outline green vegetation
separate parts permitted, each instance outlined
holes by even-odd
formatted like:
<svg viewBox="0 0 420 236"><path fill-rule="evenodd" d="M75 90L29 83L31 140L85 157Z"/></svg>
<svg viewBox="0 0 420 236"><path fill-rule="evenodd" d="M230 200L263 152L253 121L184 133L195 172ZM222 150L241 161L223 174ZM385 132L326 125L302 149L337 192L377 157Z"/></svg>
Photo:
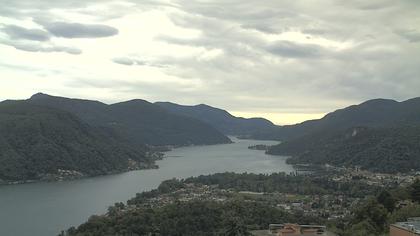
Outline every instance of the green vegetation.
<svg viewBox="0 0 420 236"><path fill-rule="evenodd" d="M298 176L281 173L268 175L258 174L245 174L223 173L180 180L173 179L162 182L157 189L147 192L139 193L125 205L121 203L109 208L108 214L101 216L93 216L85 223L76 228L70 228L64 235L190 235L248 235L249 230L266 229L270 223L297 222L304 224L315 223L319 224L325 223L325 219L305 215L300 212L287 212L271 203L271 199L263 196L252 196L234 194L235 192L244 191L314 194L318 195L324 193L360 195L346 187L335 185L327 181L327 177L315 176ZM186 201L179 197L179 190L192 186L216 186L211 191L230 190L234 192L227 193L228 199L221 201L204 199L200 200L196 199ZM361 195L371 195L380 190L363 185ZM169 198L168 193L173 194L175 201L165 203ZM356 180L353 185L357 185Z"/></svg>
<svg viewBox="0 0 420 236"><path fill-rule="evenodd" d="M266 228L269 223L281 220L288 221L292 217L281 210L272 208L265 205L251 202L239 201L231 201L223 203L211 201L191 201L189 202L180 202L174 203L160 207L150 208L140 208L134 211L127 211L126 213L106 216L93 216L87 222L76 229L72 228L68 230L68 235L89 235L93 236L114 235L171 235L175 236L194 235L249 235L248 230L256 228Z"/></svg>
<svg viewBox="0 0 420 236"><path fill-rule="evenodd" d="M232 141L212 127L200 121L187 117L180 116L167 112L158 106L142 100L136 100L110 105L94 101L56 97L43 94L36 94L28 100L22 101L6 101L0 103L0 183L9 182L22 182L30 180L49 180L66 179L106 174L136 169L155 167L154 161L160 155L149 155L159 149L148 145L193 145L227 143Z"/></svg>
<svg viewBox="0 0 420 236"><path fill-rule="evenodd" d="M416 200L411 196L415 196L420 190L420 181L416 180L412 185L406 188L400 188L394 189L389 192L385 190L375 197L369 197L353 208L351 216L347 218L331 222L330 224L338 234L345 236L370 236L386 235L390 225L396 222L407 221L408 218L420 216L420 203L412 203L408 205L396 207L395 202L405 200L409 202Z"/></svg>
<svg viewBox="0 0 420 236"><path fill-rule="evenodd" d="M261 118L248 118L236 117L224 110L213 107L203 104L198 105L194 106L185 106L172 103L168 102L158 102L154 104L156 104L168 111L175 114L190 117L204 122L211 125L221 132L225 134L236 135L248 135L252 134L256 132L267 131L274 129L278 127L268 120Z"/></svg>
<svg viewBox="0 0 420 236"><path fill-rule="evenodd" d="M364 169L372 171L393 173L396 172L404 172L420 169L420 126L399 126L401 127L383 128L370 128L362 127L349 129L343 132L334 132L330 133L324 132L316 133L282 143L272 147L268 151L269 154L282 155L289 155L293 157L288 160L289 163L296 164L308 163L313 164L329 164L337 166L359 166Z"/></svg>
<svg viewBox="0 0 420 236"><path fill-rule="evenodd" d="M261 132L252 136L255 138L276 139L284 142L268 149L267 153L275 155L285 155L292 156L288 163L295 164L331 164L337 166L359 166L366 170L391 173L415 170L420 170L420 98L414 98L403 102L397 102L392 100L380 99L371 100L329 113L321 119L306 121L300 124L278 127L274 130L267 132Z"/></svg>
<svg viewBox="0 0 420 236"><path fill-rule="evenodd" d="M92 126L112 131L128 142L134 145L142 145L146 144L153 145L173 145L177 146L190 145L203 145L210 144L231 143L230 139L225 136L210 125L193 118L178 115L168 112L157 105L138 99L109 105L95 101L57 97L44 94L36 94L29 99L33 103L67 111L75 115L85 122Z"/></svg>
<svg viewBox="0 0 420 236"><path fill-rule="evenodd" d="M286 211L274 205L266 191L286 193L311 193L316 195L325 192L331 192L339 196L349 196L352 192L343 190L336 186L321 182L330 178L325 173L308 176L285 175L280 173L269 175L222 173L212 175L202 176L180 180L175 179L164 181L157 189L147 192L140 193L134 198L128 201L127 205L118 203L111 207L106 215L98 216L93 216L85 223L76 228L72 227L61 234L70 236L123 235L249 235L249 230L266 229L270 223L295 222L303 224L327 224L329 229L343 236L379 236L386 235L390 224L400 221L404 221L411 217L420 215L420 203L400 206L396 202L416 200L420 191L420 180L407 187L396 187L388 190L371 187L370 191L367 189L356 205L349 206L352 212L343 218L335 219L328 219L324 217L313 217L294 211ZM224 200L194 199L186 200L180 196L182 190L202 186L208 186L205 191L214 192L212 196L218 198L216 192L223 194L228 197ZM262 195L241 195L238 191L247 191L266 192ZM291 187L295 184L303 185L302 190ZM322 192L317 193L311 191L316 189ZM193 191L190 196L197 195Z"/></svg>
<svg viewBox="0 0 420 236"><path fill-rule="evenodd" d="M230 173L220 173L211 175L188 178L184 181L187 183L199 183L209 185L216 185L222 189L233 189L237 191L268 192L267 193L276 192L307 195L318 194L342 194L353 197L362 197L371 194L376 194L379 189L365 184L358 180L352 180L349 182L341 183L333 182L329 176L332 173L323 172L321 173L314 173L310 176L304 175L297 175L281 173L274 173L269 175L246 173L242 174Z"/></svg>
<svg viewBox="0 0 420 236"><path fill-rule="evenodd" d="M58 169L76 171L83 175L99 175L127 170L130 166L129 160L139 168L151 166L154 161L145 156L147 150L144 146L134 147L126 145L110 133L105 133L82 122L75 116L64 111L38 106L26 101L8 101L0 103L0 180L10 181L38 180L48 176L58 174Z"/></svg>
<svg viewBox="0 0 420 236"><path fill-rule="evenodd" d="M268 131L264 130L255 133L251 138L260 139L267 139L285 141L291 140L316 133L331 133L345 130L356 127L367 127L371 128L380 127L388 127L410 125L420 125L420 98L414 98L402 102L398 102L393 100L383 99L376 99L367 101L358 105L355 105L329 113L321 119L305 121L299 124L280 126Z"/></svg>

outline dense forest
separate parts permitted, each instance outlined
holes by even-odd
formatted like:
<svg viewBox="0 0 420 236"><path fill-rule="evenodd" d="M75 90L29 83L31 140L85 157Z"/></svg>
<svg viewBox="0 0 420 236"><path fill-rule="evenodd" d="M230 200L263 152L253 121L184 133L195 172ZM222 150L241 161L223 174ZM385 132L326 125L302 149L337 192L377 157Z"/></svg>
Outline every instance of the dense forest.
<svg viewBox="0 0 420 236"><path fill-rule="evenodd" d="M267 150L267 154L292 156L287 162L294 164L329 164L337 166L359 166L370 171L385 172L404 172L414 170L420 170L420 97L400 102L392 100L380 99L371 100L329 113L323 119L306 121L299 124L279 127L275 132L260 134L253 137L277 139L283 141L278 145L272 146Z"/></svg>
<svg viewBox="0 0 420 236"><path fill-rule="evenodd" d="M147 149L144 145L136 146L127 145L110 132L106 132L92 127L84 123L78 118L70 113L50 108L35 105L27 101L5 101L0 104L0 180L7 181L38 180L43 178L50 174L58 174L58 169L76 171L83 175L97 175L128 170L128 168L141 168L150 167L154 161L146 155Z"/></svg>
<svg viewBox="0 0 420 236"><path fill-rule="evenodd" d="M192 106L181 105L173 103L167 102L158 102L154 104L156 104L168 111L179 115L191 117L202 121L209 124L214 127L221 132L225 134L232 135L250 135L257 132L267 131L275 129L277 126L270 121L266 119L262 118L248 118L236 117L224 110L203 104Z"/></svg>
<svg viewBox="0 0 420 236"><path fill-rule="evenodd" d="M307 121L293 125L278 126L270 130L262 130L253 134L250 138L261 139L268 139L284 141L292 140L298 138L318 132L328 132L343 131L350 128L357 127L391 127L401 125L420 125L420 98L414 98L402 102L386 99L377 99L369 100L360 104L351 106L331 112L320 119Z"/></svg>
<svg viewBox="0 0 420 236"><path fill-rule="evenodd" d="M231 143L230 139L208 124L196 119L171 113L156 105L143 100L137 99L109 105L96 101L58 97L45 94L34 94L29 101L39 105L60 109L67 111L75 115L85 122L92 126L111 130L131 143L135 145L141 145L145 144L154 145L173 145L177 146L190 145L205 145L210 144Z"/></svg>
<svg viewBox="0 0 420 236"><path fill-rule="evenodd" d="M46 180L67 179L112 173L130 170L155 167L154 160L160 157L155 151L157 145L172 145L176 146L230 143L230 139L209 125L193 118L176 115L166 111L158 106L143 100L135 100L109 105L95 101L50 96L45 94L36 94L27 100L15 101L8 100L0 103L0 183L21 182L32 180Z"/></svg>
<svg viewBox="0 0 420 236"><path fill-rule="evenodd" d="M401 127L383 128L370 128L364 127L352 128L342 132L320 132L285 142L270 148L266 153L280 155L289 155L293 157L288 160L289 163L296 164L308 163L313 164L329 164L337 166L359 166L370 171L385 172L404 172L420 169L420 126L399 126Z"/></svg>

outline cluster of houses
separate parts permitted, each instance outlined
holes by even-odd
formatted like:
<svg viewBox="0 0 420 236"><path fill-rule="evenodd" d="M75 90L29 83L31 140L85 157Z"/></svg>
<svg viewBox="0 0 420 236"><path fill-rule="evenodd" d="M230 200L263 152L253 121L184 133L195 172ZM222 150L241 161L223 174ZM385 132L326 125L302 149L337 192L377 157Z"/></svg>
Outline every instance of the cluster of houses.
<svg viewBox="0 0 420 236"><path fill-rule="evenodd" d="M149 207L160 206L173 203L176 201L179 202L186 202L194 200L201 200L216 201L220 202L228 200L228 194L233 191L216 188L206 185L185 184L185 187L166 194L161 194L155 197L147 199L147 201L140 206L145 206Z"/></svg>
<svg viewBox="0 0 420 236"><path fill-rule="evenodd" d="M320 217L327 219L335 219L342 218L350 214L349 209L355 204L357 204L360 199L356 198L352 198L342 195L334 195L330 194L318 195L301 195L281 193L267 193L243 191L238 192L234 190L226 189L221 189L216 186L212 186L197 184L186 184L183 188L164 194L160 194L155 197L146 199L146 202L136 207L149 207L160 206L176 202L185 202L195 200L202 200L223 202L229 199L234 195L242 195L246 201L263 201L275 207L283 209L288 212L301 212L305 215L309 216Z"/></svg>
<svg viewBox="0 0 420 236"><path fill-rule="evenodd" d="M275 235L280 236L325 236L326 234L326 226L318 225L305 225L293 224L287 223L289 224L270 224L269 227L270 232Z"/></svg>
<svg viewBox="0 0 420 236"><path fill-rule="evenodd" d="M280 207L289 212L296 211L302 211L305 215L325 218L330 219L336 219L344 217L350 213L349 209L355 204L357 204L359 200L358 198L354 198L346 197L342 195L333 195L328 194L324 195L305 195L304 198L298 201L283 200L282 203L277 204L277 207Z"/></svg>
<svg viewBox="0 0 420 236"><path fill-rule="evenodd" d="M253 231L252 234L256 236L333 236L335 235L330 232L328 232L326 226L320 225L302 225L296 224L287 223L283 224L271 224L269 225L269 229L265 231Z"/></svg>
<svg viewBox="0 0 420 236"><path fill-rule="evenodd" d="M327 231L327 227L322 225L303 225L287 223L282 224L270 224L268 231L255 231L253 234L256 236L335 236L332 232ZM414 218L410 218L405 222L398 222L394 224L390 225L389 236L420 236L420 217L416 217Z"/></svg>
<svg viewBox="0 0 420 236"><path fill-rule="evenodd" d="M43 181L60 181L77 179L82 178L85 176L84 174L78 171L72 170L57 169L57 173L53 174L45 174L39 178Z"/></svg>
<svg viewBox="0 0 420 236"><path fill-rule="evenodd" d="M394 186L398 185L399 186L405 186L413 183L416 178L420 177L420 172L401 173L393 174L382 173L378 173L362 170L358 167L350 168L338 168L330 166L328 168L334 168L340 172L331 180L338 182L343 182L352 180L357 179L369 185L383 187Z"/></svg>
<svg viewBox="0 0 420 236"><path fill-rule="evenodd" d="M155 197L147 199L141 206L147 206L149 207L160 206L178 201L206 200L223 202L230 199L234 195L241 194L247 201L265 201L274 207L281 208L289 212L299 211L308 216L321 217L325 219L336 219L348 216L350 213L349 209L361 200L342 195L325 194L321 195L298 195L282 193L270 193L250 192L246 191L240 192L228 189L221 189L216 186L211 186L199 184L185 184L183 188L164 194L160 194ZM263 235L280 236L332 236L332 233L327 231L325 226L319 225L304 225L284 223L285 224L270 224L269 230L265 230ZM361 176L376 185L386 185L390 181L399 181L399 183L409 184L414 180L414 176L396 175L393 176L380 174L374 174L358 171L354 173L347 173L335 181L347 181L347 178L354 178L354 176ZM400 222L390 226L390 236L420 236L420 218L413 218L406 222ZM139 206L128 205L124 210L133 210ZM412 204L411 202L398 202L403 205Z"/></svg>

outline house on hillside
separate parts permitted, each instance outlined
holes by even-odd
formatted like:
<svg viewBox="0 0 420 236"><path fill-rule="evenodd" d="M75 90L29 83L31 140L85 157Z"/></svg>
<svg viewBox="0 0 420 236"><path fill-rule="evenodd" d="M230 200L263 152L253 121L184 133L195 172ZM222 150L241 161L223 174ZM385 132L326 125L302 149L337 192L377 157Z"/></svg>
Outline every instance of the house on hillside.
<svg viewBox="0 0 420 236"><path fill-rule="evenodd" d="M326 236L326 226L316 225L304 225L285 223L287 224L270 224L269 226L269 230L272 235L283 236Z"/></svg>

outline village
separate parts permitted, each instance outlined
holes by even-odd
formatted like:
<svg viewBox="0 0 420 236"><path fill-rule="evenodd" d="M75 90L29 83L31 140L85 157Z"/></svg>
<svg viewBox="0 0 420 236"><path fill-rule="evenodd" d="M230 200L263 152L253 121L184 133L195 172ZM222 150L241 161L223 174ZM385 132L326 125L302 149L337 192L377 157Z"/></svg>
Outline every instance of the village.
<svg viewBox="0 0 420 236"><path fill-rule="evenodd" d="M280 192L263 192L241 191L234 189L227 189L221 188L217 185L207 185L200 183L183 183L183 186L168 192L158 194L152 197L144 198L141 204L128 204L117 211L121 213L128 211L135 211L141 208L148 208L159 207L178 202L201 201L211 201L222 202L231 201L239 199L244 201L253 202L259 202L271 207L283 210L288 213L323 219L326 223L329 220L343 219L351 214L351 209L364 199L364 197L356 197L338 193L320 194L295 194ZM338 184L347 184L353 181L358 181L367 185L380 188L385 187L406 186L410 184L418 177L418 173L396 174L383 174L364 171L357 168L336 168L328 166L328 181ZM298 227L300 222L272 222L272 225L267 225L267 230L256 230L253 235L281 235L277 233L285 227ZM398 202L397 207L407 206L411 202ZM325 229L325 234L316 234L319 235L335 235ZM304 226L313 229L311 225Z"/></svg>

